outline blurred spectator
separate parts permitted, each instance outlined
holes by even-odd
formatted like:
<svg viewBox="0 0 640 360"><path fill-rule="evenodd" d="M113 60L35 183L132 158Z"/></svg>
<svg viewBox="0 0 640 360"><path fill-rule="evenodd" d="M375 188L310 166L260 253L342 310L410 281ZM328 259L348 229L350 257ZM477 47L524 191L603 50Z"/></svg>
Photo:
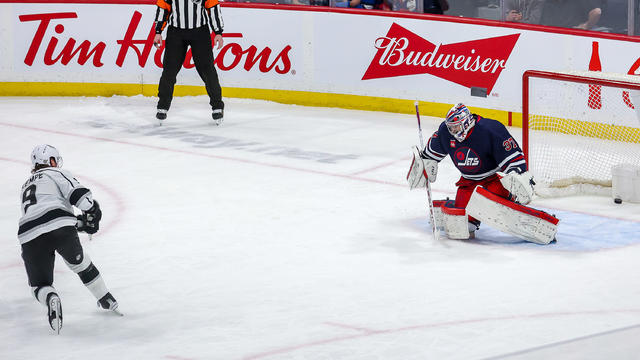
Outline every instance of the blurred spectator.
<svg viewBox="0 0 640 360"><path fill-rule="evenodd" d="M336 0L334 6L338 7L355 8L362 8L372 10L370 9L375 9L379 8L382 4L382 0Z"/></svg>
<svg viewBox="0 0 640 360"><path fill-rule="evenodd" d="M485 0L452 0L449 7L449 10L446 15L461 16L465 17L478 18L478 8L482 6L487 6L488 2Z"/></svg>
<svg viewBox="0 0 640 360"><path fill-rule="evenodd" d="M602 8L602 15L598 24L598 26L592 30L627 34L628 30L628 0L609 0L603 1ZM636 16L636 22L639 20Z"/></svg>
<svg viewBox="0 0 640 360"><path fill-rule="evenodd" d="M382 6L382 10L393 11L403 11L416 12L420 13L422 10L416 0L384 0Z"/></svg>
<svg viewBox="0 0 640 360"><path fill-rule="evenodd" d="M591 29L598 23L602 12L601 8L602 4L602 0L545 0L542 15L541 23L544 25L555 26L568 28Z"/></svg>
<svg viewBox="0 0 640 360"><path fill-rule="evenodd" d="M286 3L290 1L291 4L297 5L301 5L322 6L330 6L330 4L329 0L288 0L284 2ZM261 0L253 0L256 1L263 1Z"/></svg>
<svg viewBox="0 0 640 360"><path fill-rule="evenodd" d="M506 14L505 21L519 22L531 24L539 24L541 19L544 2L544 0L508 0L505 2Z"/></svg>
<svg viewBox="0 0 640 360"><path fill-rule="evenodd" d="M424 8L424 13L435 14L442 14L449 9L449 5L447 1L448 0L423 0Z"/></svg>
<svg viewBox="0 0 640 360"><path fill-rule="evenodd" d="M640 34L640 1L636 1L635 18L634 16L635 21L634 22L635 28L632 35L636 35Z"/></svg>

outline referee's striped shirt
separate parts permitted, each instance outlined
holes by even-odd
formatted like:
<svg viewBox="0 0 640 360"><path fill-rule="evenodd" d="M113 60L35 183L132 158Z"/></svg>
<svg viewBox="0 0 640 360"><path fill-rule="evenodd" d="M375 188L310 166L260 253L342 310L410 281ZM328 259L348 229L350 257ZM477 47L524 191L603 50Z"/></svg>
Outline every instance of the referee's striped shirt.
<svg viewBox="0 0 640 360"><path fill-rule="evenodd" d="M221 11L221 7L218 0L157 0L156 25L155 30L156 34L161 34L166 25L184 29L192 29L208 25L213 32L218 35L222 34L223 30L223 23Z"/></svg>

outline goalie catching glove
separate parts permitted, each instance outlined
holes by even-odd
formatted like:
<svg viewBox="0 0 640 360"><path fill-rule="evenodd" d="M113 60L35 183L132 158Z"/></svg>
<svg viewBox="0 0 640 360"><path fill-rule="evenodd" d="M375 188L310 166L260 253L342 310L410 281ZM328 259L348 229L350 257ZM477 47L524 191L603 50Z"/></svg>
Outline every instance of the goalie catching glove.
<svg viewBox="0 0 640 360"><path fill-rule="evenodd" d="M535 183L531 174L527 171L521 174L514 170L506 174L500 172L499 175L501 176L500 181L506 190L510 192L513 198L513 201L523 205L529 204L531 202L534 192L534 187Z"/></svg>
<svg viewBox="0 0 640 360"><path fill-rule="evenodd" d="M409 172L408 173L406 178L409 184L411 190L418 188L422 188L426 187L426 182L427 178L432 183L436 181L438 168L438 162L434 160L427 158L426 159L421 157L419 148L415 146L413 148L413 157Z"/></svg>
<svg viewBox="0 0 640 360"><path fill-rule="evenodd" d="M99 223L102 216L102 212L99 205L97 201L94 200L93 206L88 210L82 212L82 214L77 216L77 223L76 227L78 231L82 231L88 234L95 234L99 229Z"/></svg>

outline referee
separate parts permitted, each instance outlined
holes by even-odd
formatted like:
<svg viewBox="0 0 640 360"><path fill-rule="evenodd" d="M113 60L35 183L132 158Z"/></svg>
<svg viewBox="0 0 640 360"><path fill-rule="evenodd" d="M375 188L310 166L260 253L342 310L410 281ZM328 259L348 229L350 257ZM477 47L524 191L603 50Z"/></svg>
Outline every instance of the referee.
<svg viewBox="0 0 640 360"><path fill-rule="evenodd" d="M156 118L161 122L165 120L172 101L175 82L186 56L187 48L191 46L193 59L197 72L204 83L210 100L214 125L220 125L223 120L223 114L224 104L221 97L221 89L217 73L213 64L213 52L210 28L215 33L214 42L219 50L223 45L223 23L220 6L218 0L157 0L157 13L156 11L154 45L159 48L162 44L162 32L167 24L168 26L163 62L163 71L159 82L157 111Z"/></svg>

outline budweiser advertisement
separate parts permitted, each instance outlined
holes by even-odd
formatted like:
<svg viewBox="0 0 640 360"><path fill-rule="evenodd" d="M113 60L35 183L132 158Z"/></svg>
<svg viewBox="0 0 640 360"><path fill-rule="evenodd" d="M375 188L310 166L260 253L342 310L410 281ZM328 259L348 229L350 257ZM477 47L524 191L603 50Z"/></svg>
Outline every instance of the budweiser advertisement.
<svg viewBox="0 0 640 360"><path fill-rule="evenodd" d="M428 101L449 104L462 101L474 106L499 110L520 111L522 75L528 69L555 71L599 69L603 72L636 73L640 56L635 38L591 37L573 33L557 33L520 27L492 26L487 23L474 23L453 17L431 20L411 16L393 17L386 13L375 14L336 9L326 12L313 7L257 8L234 4L223 6L225 46L213 52L223 87L274 89ZM3 2L0 6L0 51L5 55L0 60L0 82L71 82L157 84L161 72L163 48L157 49L152 45L155 5ZM202 85L189 54L178 80L181 85ZM471 96L471 88L482 88L487 97ZM592 59L596 40L599 65Z"/></svg>
<svg viewBox="0 0 640 360"><path fill-rule="evenodd" d="M468 88L474 87L484 87L490 93L502 71L506 66L507 61L520 35L516 34L449 44L434 44L397 24L393 23L386 35L375 40L376 53L362 79L370 79L421 74L430 74Z"/></svg>
<svg viewBox="0 0 640 360"><path fill-rule="evenodd" d="M507 111L521 111L522 77L524 71L532 69L552 71L589 70L594 38L570 33L557 33L504 26L489 26L464 22L450 16L440 21L382 16L364 16L352 15L342 27L332 21L346 17L341 17L321 16L315 24L315 32L323 35L315 37L314 58L315 72L316 86L341 93L427 101L444 104L464 102L472 106ZM598 39L602 71L626 74L640 56L632 50L637 48L637 41L632 38L615 39L603 37ZM484 97L471 96L471 88L481 88L488 95ZM359 31L346 31L357 27Z"/></svg>

